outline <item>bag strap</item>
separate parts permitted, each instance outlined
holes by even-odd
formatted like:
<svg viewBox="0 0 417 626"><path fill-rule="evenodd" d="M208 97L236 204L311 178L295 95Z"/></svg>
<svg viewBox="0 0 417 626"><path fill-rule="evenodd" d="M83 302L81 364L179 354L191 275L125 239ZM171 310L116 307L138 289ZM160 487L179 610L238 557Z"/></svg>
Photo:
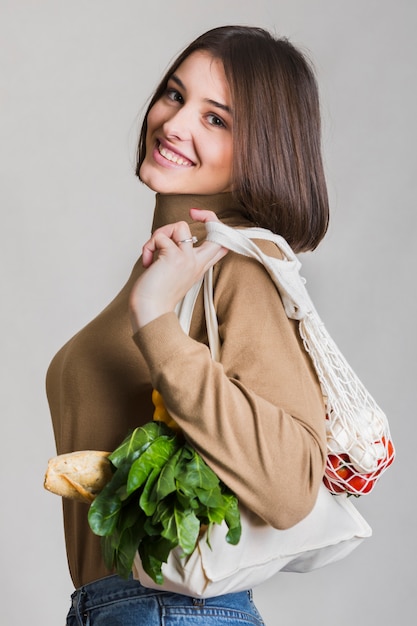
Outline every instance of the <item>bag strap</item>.
<svg viewBox="0 0 417 626"><path fill-rule="evenodd" d="M212 359L215 361L220 361L220 341L217 316L214 305L213 296L213 276L212 267L201 280L194 284L183 299L176 308L176 312L181 326L184 332L189 335L192 316L196 300L201 287L203 286L204 309L205 313L208 341Z"/></svg>
<svg viewBox="0 0 417 626"><path fill-rule="evenodd" d="M269 231L261 228L233 229L219 222L206 222L207 239L242 255L256 259L265 267L274 283L278 287L286 313L289 318L298 320L302 319L314 311L314 306L305 287L305 281L300 275L301 264L289 245L284 238ZM264 254L251 239L262 239L272 241L280 249L284 256L282 260Z"/></svg>

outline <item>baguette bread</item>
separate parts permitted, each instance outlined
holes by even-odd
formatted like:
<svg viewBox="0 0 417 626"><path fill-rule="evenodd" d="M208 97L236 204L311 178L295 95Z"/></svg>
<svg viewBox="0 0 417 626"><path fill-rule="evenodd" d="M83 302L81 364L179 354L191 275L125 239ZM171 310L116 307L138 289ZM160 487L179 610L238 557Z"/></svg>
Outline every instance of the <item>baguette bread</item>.
<svg viewBox="0 0 417 626"><path fill-rule="evenodd" d="M60 455L49 460L44 482L45 489L60 496L87 503L91 503L97 495L110 480L113 474L110 461L108 460L109 452L95 451L86 450Z"/></svg>

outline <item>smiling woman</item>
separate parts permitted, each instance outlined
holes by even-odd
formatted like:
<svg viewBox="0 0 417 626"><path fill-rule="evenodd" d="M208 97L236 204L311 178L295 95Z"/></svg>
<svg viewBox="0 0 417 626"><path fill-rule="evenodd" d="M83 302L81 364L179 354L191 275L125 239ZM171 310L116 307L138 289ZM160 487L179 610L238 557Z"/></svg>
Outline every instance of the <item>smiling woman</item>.
<svg viewBox="0 0 417 626"><path fill-rule="evenodd" d="M322 480L326 453L325 414L320 386L294 323L287 318L280 296L263 266L207 240L205 222L218 221L239 229L260 225L286 238L296 251L314 250L325 234L328 221L328 204L320 148L320 122L317 86L309 62L285 39L276 39L263 29L230 25L207 32L192 42L174 62L155 91L145 115L138 144L136 175L157 194L152 233L129 278L112 303L58 352L47 371L47 390L59 455L81 449L115 450L128 434L153 419L152 397L159 397L165 413L208 466L260 523L282 529L295 525L313 509ZM208 626L263 625L249 590L203 600L158 589L150 591L135 580L123 580L105 566L99 538L93 535L88 525L86 505L68 499L63 502L69 568L76 588L66 625L170 626L187 623ZM179 302L212 266L215 304L221 344L220 361L214 362L209 352L203 294L198 293L189 334L184 333L176 313ZM267 255L282 258L278 248L266 240L258 244ZM138 547L140 539L129 525L123 531ZM178 511L184 520L193 511ZM126 505L138 506L136 499Z"/></svg>
<svg viewBox="0 0 417 626"><path fill-rule="evenodd" d="M164 94L155 103L149 111L147 117L146 154L139 171L140 179L153 190L162 193L182 193L185 189L188 193L211 194L230 191L232 175L232 125L230 93L221 61L213 57L205 51L192 53L178 68L169 80Z"/></svg>
<svg viewBox="0 0 417 626"><path fill-rule="evenodd" d="M196 53L208 55L219 70L218 77L224 83L225 95L216 103L215 116L227 126L232 122L232 172L231 189L240 211L248 220L283 236L297 253L315 249L327 231L329 215L328 197L321 152L321 122L318 90L314 72L308 59L285 38L275 38L262 28L233 26L214 29L200 36L187 47L172 64L155 91L144 118L138 147L136 174L141 178L141 166L148 152L147 139L148 116L154 105L163 98L170 83L184 62ZM181 92L178 76L174 81L172 98L181 100L187 94ZM233 108L225 107L230 102Z"/></svg>

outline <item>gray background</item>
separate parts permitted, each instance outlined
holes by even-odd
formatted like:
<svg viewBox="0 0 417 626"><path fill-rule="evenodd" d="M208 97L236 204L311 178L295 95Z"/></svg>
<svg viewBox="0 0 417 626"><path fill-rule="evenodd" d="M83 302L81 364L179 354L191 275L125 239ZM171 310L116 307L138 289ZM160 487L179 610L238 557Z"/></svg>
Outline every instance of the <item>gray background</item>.
<svg viewBox="0 0 417 626"><path fill-rule="evenodd" d="M309 51L315 62L322 95L325 158L332 208L330 234L314 255L303 255L303 271L321 316L349 360L389 416L398 459L374 492L356 503L373 528L374 535L345 561L309 575L281 574L257 590L255 596L269 626L309 624L327 626L410 624L414 618L416 541L415 523L416 349L415 247L416 223L416 8L415 0L281 0L152 1L146 4L137 0L0 0L0 85L1 329L1 585L1 622L10 626L29 624L52 626L63 624L72 588L65 564L60 499L42 490L43 473L55 449L43 384L46 369L56 349L106 305L126 279L149 230L154 196L133 177L134 148L141 109L170 59L199 32L224 23L254 24L271 28Z"/></svg>

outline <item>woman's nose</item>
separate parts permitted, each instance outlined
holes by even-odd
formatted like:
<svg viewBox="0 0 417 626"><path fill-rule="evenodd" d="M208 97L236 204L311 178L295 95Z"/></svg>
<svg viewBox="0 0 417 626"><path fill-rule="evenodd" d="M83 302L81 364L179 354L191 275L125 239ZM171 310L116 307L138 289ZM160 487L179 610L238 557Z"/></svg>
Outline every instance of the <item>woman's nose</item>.
<svg viewBox="0 0 417 626"><path fill-rule="evenodd" d="M193 121L191 110L184 105L179 109L164 122L163 127L164 132L167 138L176 138L180 140L186 140L191 138Z"/></svg>

